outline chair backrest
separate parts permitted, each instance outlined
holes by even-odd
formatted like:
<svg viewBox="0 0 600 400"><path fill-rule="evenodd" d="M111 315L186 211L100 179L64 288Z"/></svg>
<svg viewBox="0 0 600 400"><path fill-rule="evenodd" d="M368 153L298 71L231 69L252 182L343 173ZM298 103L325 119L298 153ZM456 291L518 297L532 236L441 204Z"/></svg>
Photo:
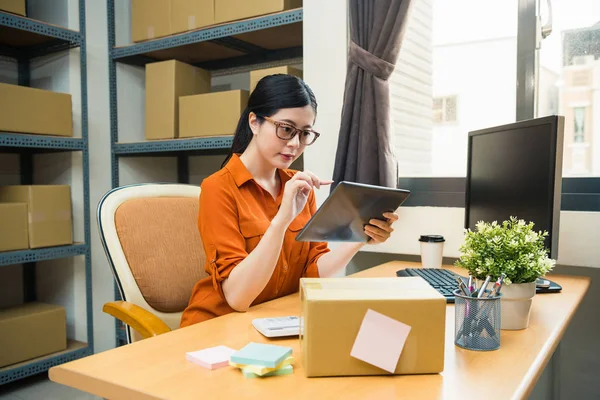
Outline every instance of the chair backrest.
<svg viewBox="0 0 600 400"><path fill-rule="evenodd" d="M198 186L178 184L143 184L120 187L108 192L99 203L97 216L101 240L122 298L149 311L161 319L172 329L178 329L182 313L188 303L194 284L207 275L204 269L205 257L197 225L200 188ZM126 326L128 342L138 341L141 337Z"/></svg>

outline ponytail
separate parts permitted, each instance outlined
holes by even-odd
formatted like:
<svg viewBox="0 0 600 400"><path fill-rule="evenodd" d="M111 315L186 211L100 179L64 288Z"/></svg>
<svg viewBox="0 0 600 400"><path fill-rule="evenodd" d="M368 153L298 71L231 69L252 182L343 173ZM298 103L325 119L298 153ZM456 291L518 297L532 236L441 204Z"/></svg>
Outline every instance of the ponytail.
<svg viewBox="0 0 600 400"><path fill-rule="evenodd" d="M309 86L301 79L291 75L283 74L274 74L264 77L259 81L249 97L247 106L240 117L236 130L231 149L229 151L227 156L222 165L223 168L234 154L243 153L252 141L253 135L249 122L249 116L251 112L255 113L262 123L262 117L274 115L281 109L303 107L310 105L313 109L316 116L317 110L317 105L315 97Z"/></svg>
<svg viewBox="0 0 600 400"><path fill-rule="evenodd" d="M251 142L253 135L252 131L249 124L249 120L250 108L246 107L240 117L233 140L232 146L229 151L226 158L223 162L220 168L223 168L235 153L243 153Z"/></svg>

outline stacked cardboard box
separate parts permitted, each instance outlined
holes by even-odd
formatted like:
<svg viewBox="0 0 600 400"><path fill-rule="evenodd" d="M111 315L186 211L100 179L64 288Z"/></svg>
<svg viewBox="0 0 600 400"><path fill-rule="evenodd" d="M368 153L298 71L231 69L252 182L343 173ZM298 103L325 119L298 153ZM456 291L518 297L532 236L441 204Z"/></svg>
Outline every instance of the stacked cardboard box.
<svg viewBox="0 0 600 400"><path fill-rule="evenodd" d="M72 103L70 94L60 93L33 88L0 83L0 131L62 136L73 137L72 118Z"/></svg>
<svg viewBox="0 0 600 400"><path fill-rule="evenodd" d="M0 368L13 364L39 357L66 349L67 345L66 328L66 312L63 306L33 302L19 306L0 310Z"/></svg>
<svg viewBox="0 0 600 400"><path fill-rule="evenodd" d="M31 248L39 248L72 244L73 240L72 229L72 213L70 187L66 185L34 185L24 186L6 186L0 187L0 215L2 223L0 227L0 250L4 251Z"/></svg>
<svg viewBox="0 0 600 400"><path fill-rule="evenodd" d="M3 11L23 16L26 16L26 7L25 0L0 0L0 11Z"/></svg>
<svg viewBox="0 0 600 400"><path fill-rule="evenodd" d="M241 114L247 106L248 100L248 91L242 90L228 91L182 97L180 99L180 137L185 138L203 136L211 136L234 135Z"/></svg>
<svg viewBox="0 0 600 400"><path fill-rule="evenodd" d="M233 90L211 93L211 73L202 69L174 60L170 60L148 64L146 68L146 120L145 137L149 140L234 135L240 116L248 104L249 90ZM250 71L250 87L252 91L259 80L268 75L280 73L302 77L302 70L288 66Z"/></svg>
<svg viewBox="0 0 600 400"><path fill-rule="evenodd" d="M144 41L227 22L251 18L267 14L274 13L296 8L302 7L302 0L170 0L132 0L132 42Z"/></svg>
<svg viewBox="0 0 600 400"><path fill-rule="evenodd" d="M209 72L175 60L169 60L146 65L146 102L145 133L146 139L171 139L180 137L179 132L179 97L202 93L209 93L211 86L211 76Z"/></svg>
<svg viewBox="0 0 600 400"><path fill-rule="evenodd" d="M255 0L251 1L243 0L215 0L215 23L222 23L250 18L259 16L283 11L302 7L302 0Z"/></svg>
<svg viewBox="0 0 600 400"><path fill-rule="evenodd" d="M22 250L29 248L28 224L27 203L0 203L0 251Z"/></svg>
<svg viewBox="0 0 600 400"><path fill-rule="evenodd" d="M255 70L250 72L250 91L252 92L255 88L257 83L264 77L269 75L278 74L285 74L292 75L298 77L302 79L303 75L303 71L299 69L289 66L281 66L277 67Z"/></svg>

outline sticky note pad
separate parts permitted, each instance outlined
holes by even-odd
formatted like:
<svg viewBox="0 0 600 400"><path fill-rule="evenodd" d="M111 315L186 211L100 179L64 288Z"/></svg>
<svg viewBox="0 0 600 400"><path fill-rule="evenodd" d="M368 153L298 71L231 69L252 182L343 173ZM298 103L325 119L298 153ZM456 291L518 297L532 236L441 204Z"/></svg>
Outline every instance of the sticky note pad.
<svg viewBox="0 0 600 400"><path fill-rule="evenodd" d="M291 365L286 365L281 368L277 369L266 374L262 376L246 370L246 368L243 368L242 371L243 375L247 378L256 378L263 377L276 376L292 374L293 372L293 366Z"/></svg>
<svg viewBox="0 0 600 400"><path fill-rule="evenodd" d="M229 360L232 354L233 354L237 351L226 346L221 345L219 346L213 347L193 352L186 352L186 359L196 364L211 370L227 366L229 365Z"/></svg>
<svg viewBox="0 0 600 400"><path fill-rule="evenodd" d="M239 364L264 366L270 368L275 368L292 353L292 349L288 347L251 342L240 350L231 355L230 361Z"/></svg>
<svg viewBox="0 0 600 400"><path fill-rule="evenodd" d="M391 373L394 373L403 348L406 340L410 332L411 327L387 316L369 309L365 315L351 351L351 356L387 371Z"/></svg>
<svg viewBox="0 0 600 400"><path fill-rule="evenodd" d="M281 368L285 367L285 366L293 364L294 360L294 356L289 356L280 364L274 368L270 368L262 366L256 365L251 365L237 364L230 361L230 366L242 369L246 372L250 372L260 376L262 376Z"/></svg>

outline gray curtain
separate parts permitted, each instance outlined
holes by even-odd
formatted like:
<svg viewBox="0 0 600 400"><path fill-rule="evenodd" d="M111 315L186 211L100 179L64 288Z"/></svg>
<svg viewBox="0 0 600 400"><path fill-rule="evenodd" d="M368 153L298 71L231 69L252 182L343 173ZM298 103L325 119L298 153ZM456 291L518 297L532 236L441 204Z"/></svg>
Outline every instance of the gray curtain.
<svg viewBox="0 0 600 400"><path fill-rule="evenodd" d="M350 16L350 31L349 60L345 88L341 125L334 169L333 180L337 183L343 180L396 188L398 184L398 170L392 142L390 123L389 78L394 69L399 53L407 22L407 17L411 0L349 0Z"/></svg>

